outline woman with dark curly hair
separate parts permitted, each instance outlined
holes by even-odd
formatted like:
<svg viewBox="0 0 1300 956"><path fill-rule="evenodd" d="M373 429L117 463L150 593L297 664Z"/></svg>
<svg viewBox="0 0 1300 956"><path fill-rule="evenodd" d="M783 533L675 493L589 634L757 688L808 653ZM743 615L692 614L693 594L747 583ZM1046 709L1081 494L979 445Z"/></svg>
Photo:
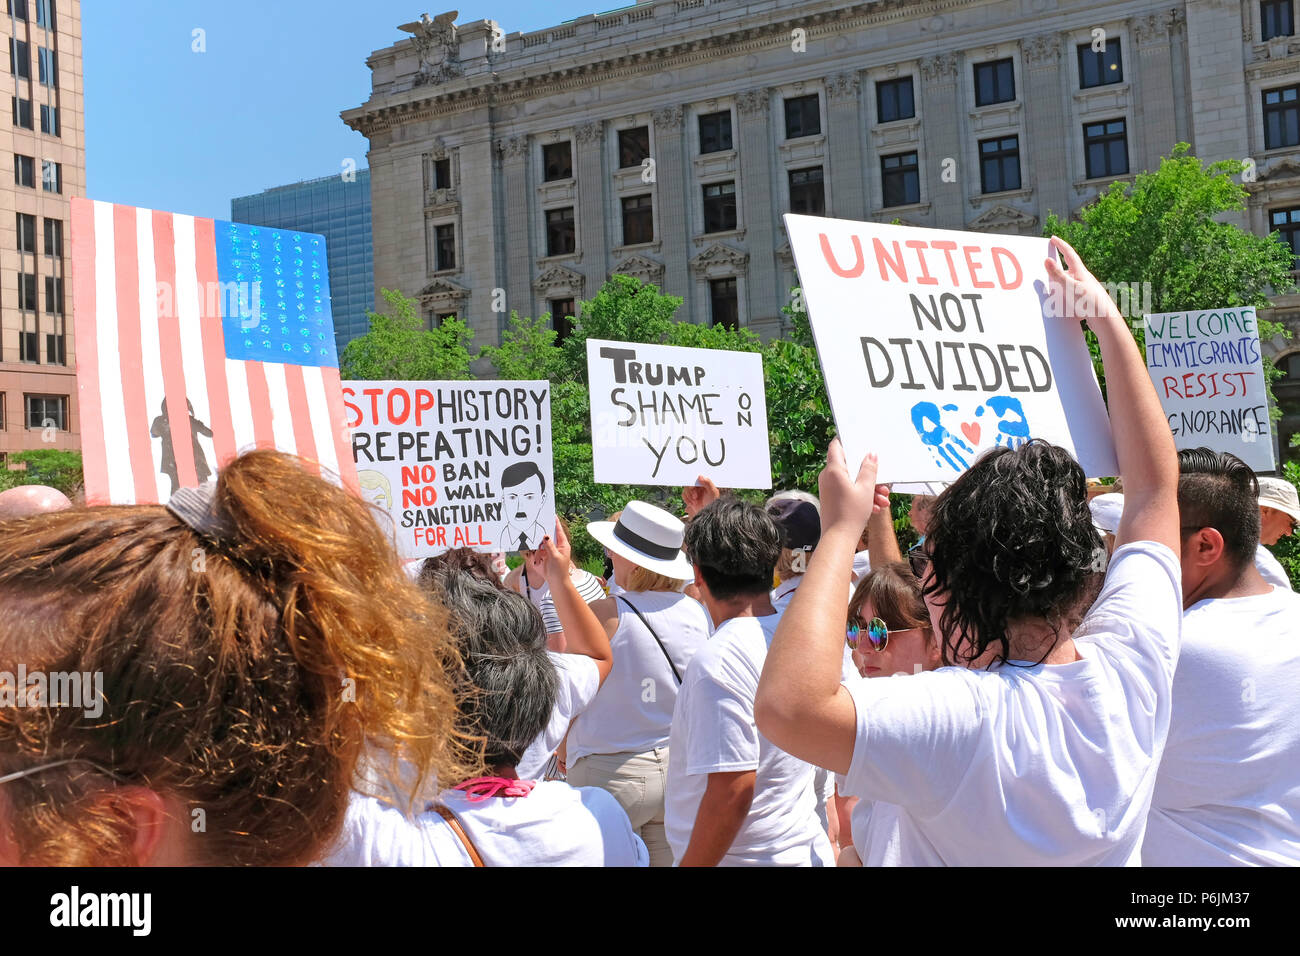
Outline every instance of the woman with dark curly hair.
<svg viewBox="0 0 1300 956"><path fill-rule="evenodd" d="M1052 239L1068 268L1048 259L1053 301L1067 302L1069 318L1087 318L1099 341L1108 383L1112 430L1125 487L1125 505L1109 567L1087 506L1085 475L1067 452L1039 442L986 454L937 499L925 549L912 558L948 666L900 680L867 680L841 686L839 661L846 619L836 599L862 529L874 509L887 505L871 454L853 479L836 440L820 480L823 534L804 581L778 627L757 695L756 718L760 732L791 754L846 775L848 792L899 807L896 851L890 861L906 865L1136 865L1171 712L1172 682L1180 646L1181 622L1177 460L1171 435L1136 343L1106 292L1065 242ZM1097 569L1107 568L1101 595L1078 624Z"/></svg>

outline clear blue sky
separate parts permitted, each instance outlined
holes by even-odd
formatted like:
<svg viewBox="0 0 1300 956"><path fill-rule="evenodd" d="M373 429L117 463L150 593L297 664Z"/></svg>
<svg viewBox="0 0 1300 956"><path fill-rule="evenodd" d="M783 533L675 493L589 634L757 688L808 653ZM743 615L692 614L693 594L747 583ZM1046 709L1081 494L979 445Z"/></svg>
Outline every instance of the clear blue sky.
<svg viewBox="0 0 1300 956"><path fill-rule="evenodd" d="M340 121L339 111L362 104L370 94L370 71L364 62L370 53L407 37L396 26L452 9L452 0L269 0L85 0L82 4L88 195L92 198L228 220L231 199L283 184L341 172L346 156L365 168L367 141ZM458 23L495 18L506 33L534 30L621 5L617 0L488 0L460 0ZM192 52L194 28L206 30L206 53Z"/></svg>

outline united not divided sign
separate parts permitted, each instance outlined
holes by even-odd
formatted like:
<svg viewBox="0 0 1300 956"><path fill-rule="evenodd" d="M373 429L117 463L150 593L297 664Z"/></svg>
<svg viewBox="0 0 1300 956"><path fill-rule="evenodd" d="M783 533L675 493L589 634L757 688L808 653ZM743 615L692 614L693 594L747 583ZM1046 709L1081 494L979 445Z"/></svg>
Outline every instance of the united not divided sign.
<svg viewBox="0 0 1300 956"><path fill-rule="evenodd" d="M71 232L78 387L87 503L164 503L177 488L200 485L238 453L256 447L292 452L355 490L355 470L346 438L323 236L261 227L73 198Z"/></svg>

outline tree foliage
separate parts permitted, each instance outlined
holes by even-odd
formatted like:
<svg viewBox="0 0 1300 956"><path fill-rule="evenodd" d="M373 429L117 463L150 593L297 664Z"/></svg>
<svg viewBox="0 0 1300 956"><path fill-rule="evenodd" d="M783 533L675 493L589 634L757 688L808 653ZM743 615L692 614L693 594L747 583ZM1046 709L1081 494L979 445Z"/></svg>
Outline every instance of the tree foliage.
<svg viewBox="0 0 1300 956"><path fill-rule="evenodd" d="M437 329L427 329L419 314L417 301L404 296L400 291L385 289L381 293L392 313L368 312L370 330L348 343L340 357L340 375L345 379L388 380L450 380L471 378L468 346L473 334L461 319L454 317L444 320Z"/></svg>
<svg viewBox="0 0 1300 956"><path fill-rule="evenodd" d="M23 485L44 485L55 488L72 498L84 488L82 457L80 452L49 449L38 449L14 453L9 456L10 468L0 470L0 491Z"/></svg>

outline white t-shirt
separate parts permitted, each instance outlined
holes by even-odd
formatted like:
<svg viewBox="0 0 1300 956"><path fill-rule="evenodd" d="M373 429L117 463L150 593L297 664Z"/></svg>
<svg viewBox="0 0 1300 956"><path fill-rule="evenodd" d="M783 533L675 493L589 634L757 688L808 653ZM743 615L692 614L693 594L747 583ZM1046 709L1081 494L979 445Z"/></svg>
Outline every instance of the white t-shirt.
<svg viewBox="0 0 1300 956"><path fill-rule="evenodd" d="M857 737L845 789L861 798L895 804L899 809L899 862L904 865L1136 865L1172 708L1172 683L1180 646L1181 586L1178 559L1165 545L1140 541L1116 549L1101 593L1073 637L1080 660L1062 665L1002 666L987 671L948 667L900 678L880 678L847 683L857 710Z"/></svg>
<svg viewBox="0 0 1300 956"><path fill-rule="evenodd" d="M754 720L754 699L762 667L780 615L732 618L719 627L707 645L697 653L680 691L673 718L666 789L665 820L667 837L677 861L686 853L709 773L756 771L753 801L748 814L721 865L834 865L830 844L816 814L813 786L814 767L776 747L758 732Z"/></svg>
<svg viewBox="0 0 1300 956"><path fill-rule="evenodd" d="M527 797L491 797L472 803L464 792L445 790L439 798L456 816L486 866L579 866L640 867L649 865L648 850L634 831L626 813L614 797L599 787L574 787L562 781L538 782Z"/></svg>
<svg viewBox="0 0 1300 956"><path fill-rule="evenodd" d="M667 745L678 685L663 651L623 598L618 600L619 624L611 640L613 669L589 706L574 720L568 737L567 758L569 766L587 754L644 753ZM708 641L708 622L702 605L680 592L649 592L626 592L622 596L643 614L658 635L679 674L684 677L697 650Z"/></svg>
<svg viewBox="0 0 1300 956"><path fill-rule="evenodd" d="M583 655L558 653L547 651L555 666L559 680L555 704L547 726L528 748L516 768L516 772L521 779L530 780L538 779L563 740L574 717L586 709L594 698L600 686L599 671L594 660Z"/></svg>
<svg viewBox="0 0 1300 956"><path fill-rule="evenodd" d="M1238 598L1203 600L1186 611L1183 628L1184 642L1175 677L1173 718L1157 779L1142 855L1144 866L1300 865L1300 595L1275 587L1268 594Z"/></svg>
<svg viewBox="0 0 1300 956"><path fill-rule="evenodd" d="M1291 581L1277 558L1261 543L1257 548L1254 565L1267 582L1288 591L1292 591Z"/></svg>
<svg viewBox="0 0 1300 956"><path fill-rule="evenodd" d="M533 587L528 580L526 568L519 577L518 590L540 610L547 633L552 634L563 630L549 587L549 582L544 582L540 587ZM581 568L573 567L570 571L570 576L580 596L588 605L607 596L597 577Z"/></svg>
<svg viewBox="0 0 1300 956"><path fill-rule="evenodd" d="M880 801L871 801L859 799L850 814L853 844L863 866L897 866L901 864L901 848L899 819L901 810L898 806Z"/></svg>
<svg viewBox="0 0 1300 956"><path fill-rule="evenodd" d="M436 812L424 812L410 819L400 810L373 797L354 792L349 803L341 836L333 848L320 863L324 866L347 867L472 866L472 861L459 839Z"/></svg>
<svg viewBox="0 0 1300 956"><path fill-rule="evenodd" d="M871 569L869 555L869 551L863 551L855 554L853 562L852 573L852 578L855 584L859 582L870 573Z"/></svg>

